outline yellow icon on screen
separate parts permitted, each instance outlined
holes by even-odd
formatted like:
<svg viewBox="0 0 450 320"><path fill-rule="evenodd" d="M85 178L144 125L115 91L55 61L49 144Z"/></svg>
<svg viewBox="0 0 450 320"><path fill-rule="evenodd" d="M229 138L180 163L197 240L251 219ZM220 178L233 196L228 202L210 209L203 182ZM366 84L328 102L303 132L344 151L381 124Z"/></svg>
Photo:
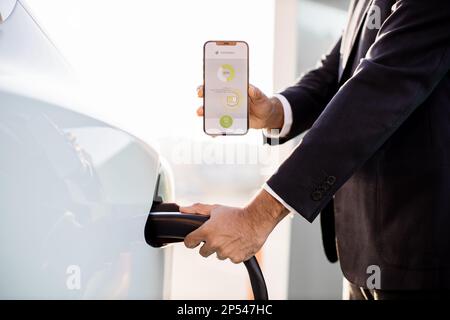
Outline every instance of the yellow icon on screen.
<svg viewBox="0 0 450 320"><path fill-rule="evenodd" d="M218 79L222 81L223 82L229 82L233 80L235 76L235 71L232 65L228 64L224 64L220 67L219 68L217 74Z"/></svg>
<svg viewBox="0 0 450 320"><path fill-rule="evenodd" d="M242 102L241 95L240 91L236 89L226 89L226 91L224 97L224 102L225 106L229 108L231 110L236 110L240 106Z"/></svg>
<svg viewBox="0 0 450 320"><path fill-rule="evenodd" d="M235 107L239 102L238 96L236 95L231 95L227 96L227 105L231 107Z"/></svg>

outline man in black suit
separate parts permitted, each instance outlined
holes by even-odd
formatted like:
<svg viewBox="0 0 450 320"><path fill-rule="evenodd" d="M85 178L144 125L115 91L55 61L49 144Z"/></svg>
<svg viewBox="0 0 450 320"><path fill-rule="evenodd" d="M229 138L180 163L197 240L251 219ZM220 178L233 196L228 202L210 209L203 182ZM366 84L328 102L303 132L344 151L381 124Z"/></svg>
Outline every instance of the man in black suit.
<svg viewBox="0 0 450 320"><path fill-rule="evenodd" d="M350 297L376 299L449 296L450 283L450 0L361 0L352 2L348 24L341 38L317 68L304 75L295 85L269 99L252 85L249 91L251 124L252 128L281 129L280 138L281 143L309 130L300 144L267 182L258 195L244 209L200 204L182 208L183 212L211 214L210 220L186 238L185 245L192 248L204 242L200 252L204 257L216 252L220 259L230 258L235 264L247 259L258 251L274 227L290 211L296 212L311 222L322 212L322 224L328 257L335 261L335 251L330 249L330 241L336 240L338 255L345 278L349 281ZM367 272L371 268L379 272L379 282L370 287ZM376 27L373 19L379 19L380 25ZM269 144L273 136L266 134Z"/></svg>

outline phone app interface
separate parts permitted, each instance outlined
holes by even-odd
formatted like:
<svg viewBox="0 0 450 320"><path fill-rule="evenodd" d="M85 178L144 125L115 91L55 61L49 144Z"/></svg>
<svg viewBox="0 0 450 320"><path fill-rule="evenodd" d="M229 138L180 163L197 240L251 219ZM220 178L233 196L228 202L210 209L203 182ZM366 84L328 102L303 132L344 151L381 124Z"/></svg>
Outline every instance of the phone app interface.
<svg viewBox="0 0 450 320"><path fill-rule="evenodd" d="M210 134L218 134L225 133L242 134L247 131L247 97L248 75L248 57L247 53L248 49L245 43L236 42L234 45L221 45L214 42L208 42L205 47L205 123L206 132Z"/></svg>

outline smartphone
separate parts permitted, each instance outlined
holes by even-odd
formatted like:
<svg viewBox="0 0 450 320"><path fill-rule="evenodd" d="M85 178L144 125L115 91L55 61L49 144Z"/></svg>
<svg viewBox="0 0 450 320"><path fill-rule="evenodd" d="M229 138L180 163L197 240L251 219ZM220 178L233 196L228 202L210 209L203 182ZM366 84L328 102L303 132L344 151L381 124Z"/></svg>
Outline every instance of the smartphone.
<svg viewBox="0 0 450 320"><path fill-rule="evenodd" d="M203 80L204 88L203 97L204 115L203 120L204 132L209 135L215 136L220 135L243 135L248 132L249 124L248 92L249 82L248 76L249 72L248 61L249 48L247 43L243 41L207 41L204 45L204 61Z"/></svg>

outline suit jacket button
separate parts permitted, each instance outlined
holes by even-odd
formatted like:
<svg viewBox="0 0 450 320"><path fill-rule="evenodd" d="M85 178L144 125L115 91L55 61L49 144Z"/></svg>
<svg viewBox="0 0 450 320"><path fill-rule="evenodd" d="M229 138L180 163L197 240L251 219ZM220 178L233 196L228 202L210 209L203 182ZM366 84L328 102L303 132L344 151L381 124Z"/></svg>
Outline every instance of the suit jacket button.
<svg viewBox="0 0 450 320"><path fill-rule="evenodd" d="M322 194L320 191L314 191L311 195L313 201L317 201L321 200L323 195Z"/></svg>
<svg viewBox="0 0 450 320"><path fill-rule="evenodd" d="M328 176L326 182L327 184L332 185L336 182L336 177L334 176Z"/></svg>

